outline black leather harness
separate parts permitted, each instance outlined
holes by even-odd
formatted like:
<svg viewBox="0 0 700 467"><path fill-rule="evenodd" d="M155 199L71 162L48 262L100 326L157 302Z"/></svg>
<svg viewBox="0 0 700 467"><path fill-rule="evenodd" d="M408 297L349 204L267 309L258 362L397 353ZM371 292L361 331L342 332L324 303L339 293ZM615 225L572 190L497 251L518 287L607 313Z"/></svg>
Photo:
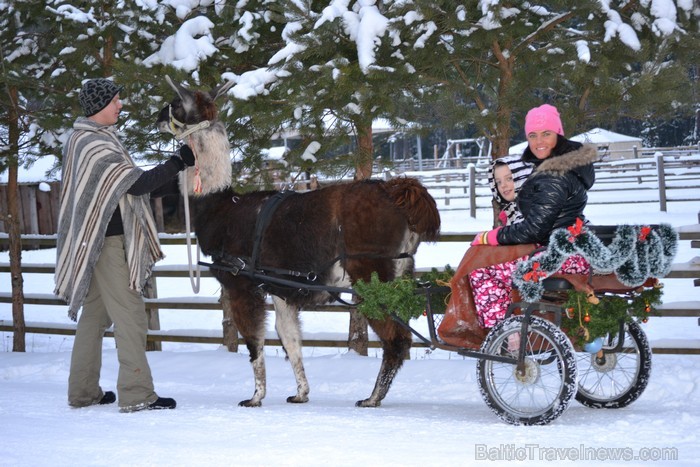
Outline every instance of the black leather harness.
<svg viewBox="0 0 700 467"><path fill-rule="evenodd" d="M234 275L243 275L259 282L261 287L267 284L299 290L328 292L335 296L336 300L345 303L336 295L342 293L354 293L352 288L329 286L316 283L318 276L316 271L296 271L288 269L259 265L261 247L264 236L276 210L285 199L297 193L290 191L280 191L271 196L263 205L255 224L253 249L250 257L233 256L223 253L212 255L213 263L199 262L199 264L215 269L226 271ZM349 255L343 252L331 261L322 270L332 267L336 262L351 258L400 259L413 257L408 253L401 253L394 257L375 254L357 254Z"/></svg>

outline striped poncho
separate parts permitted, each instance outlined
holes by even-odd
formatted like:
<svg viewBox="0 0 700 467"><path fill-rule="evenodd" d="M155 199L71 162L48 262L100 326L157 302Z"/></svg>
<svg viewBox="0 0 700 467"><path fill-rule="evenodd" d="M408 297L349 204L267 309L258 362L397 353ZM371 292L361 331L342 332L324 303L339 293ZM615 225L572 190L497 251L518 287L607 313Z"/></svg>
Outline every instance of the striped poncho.
<svg viewBox="0 0 700 467"><path fill-rule="evenodd" d="M81 116L74 122L74 130L64 147L57 244L57 255L54 293L69 304L68 316L76 321L78 311L86 297L94 268L103 247L107 225L115 210L119 205L123 222L126 261L129 269L129 288L141 293L155 262L163 257L147 195L141 196L128 195L127 191L143 172L136 166L118 138L115 127L101 125Z"/></svg>

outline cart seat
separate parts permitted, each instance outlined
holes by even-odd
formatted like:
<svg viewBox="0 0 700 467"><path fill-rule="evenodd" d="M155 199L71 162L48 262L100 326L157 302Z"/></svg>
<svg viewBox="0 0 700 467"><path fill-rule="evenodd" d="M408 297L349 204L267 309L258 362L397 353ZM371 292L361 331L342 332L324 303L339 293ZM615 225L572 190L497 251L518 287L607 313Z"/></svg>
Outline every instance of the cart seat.
<svg viewBox="0 0 700 467"><path fill-rule="evenodd" d="M543 279L542 283L544 290L552 292L563 291L573 289L572 285L567 279L560 277L550 277Z"/></svg>

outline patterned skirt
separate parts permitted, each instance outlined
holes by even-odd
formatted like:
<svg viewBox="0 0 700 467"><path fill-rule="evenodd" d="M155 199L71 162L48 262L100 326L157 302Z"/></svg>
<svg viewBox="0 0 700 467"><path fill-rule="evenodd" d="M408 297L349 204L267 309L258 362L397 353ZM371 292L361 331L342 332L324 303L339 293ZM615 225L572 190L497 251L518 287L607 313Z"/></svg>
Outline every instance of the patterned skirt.
<svg viewBox="0 0 700 467"><path fill-rule="evenodd" d="M469 276L470 283L472 287L475 305L481 326L489 328L494 326L504 317L511 300L512 282L511 278L518 262L529 257L525 256L516 260L490 266L472 271ZM562 274L590 274L590 265L582 256L574 255L567 259L558 272Z"/></svg>

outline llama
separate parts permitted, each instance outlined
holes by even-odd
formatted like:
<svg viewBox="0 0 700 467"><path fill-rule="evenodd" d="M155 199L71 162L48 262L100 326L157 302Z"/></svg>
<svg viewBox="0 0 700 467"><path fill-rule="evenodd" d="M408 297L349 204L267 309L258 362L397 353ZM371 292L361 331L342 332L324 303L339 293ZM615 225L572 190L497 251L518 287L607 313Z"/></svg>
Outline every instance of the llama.
<svg viewBox="0 0 700 467"><path fill-rule="evenodd" d="M211 271L228 295L235 323L249 351L255 382L253 397L239 402L240 406L259 406L266 393L264 346L266 312L264 307L266 293L272 295L276 316L276 329L296 378L297 394L286 398L291 404L308 402L309 386L302 361L299 310L305 306L330 302L336 297L329 291L262 281L250 272L261 273L267 277L287 279L296 275L307 279L307 283L318 286L347 288L360 279L367 281L375 270L380 280L387 281L414 271L414 256L420 241L436 241L439 234L440 220L435 201L417 180L402 177L389 181L360 181L344 184L336 184L305 193L266 191L238 195L231 187L230 149L223 124L216 119L217 110L213 101L225 93L230 85L224 85L208 92L192 91L165 77L178 96L159 114L158 129L175 134L181 140L183 132L193 131L186 140L196 154L197 165L181 173L181 186L185 176L193 209L192 223L202 252L213 259ZM368 321L381 340L383 352L382 362L373 391L369 397L355 404L362 407L378 407L384 398L412 342L410 332L391 319ZM207 122L203 128L194 129L202 122Z"/></svg>

